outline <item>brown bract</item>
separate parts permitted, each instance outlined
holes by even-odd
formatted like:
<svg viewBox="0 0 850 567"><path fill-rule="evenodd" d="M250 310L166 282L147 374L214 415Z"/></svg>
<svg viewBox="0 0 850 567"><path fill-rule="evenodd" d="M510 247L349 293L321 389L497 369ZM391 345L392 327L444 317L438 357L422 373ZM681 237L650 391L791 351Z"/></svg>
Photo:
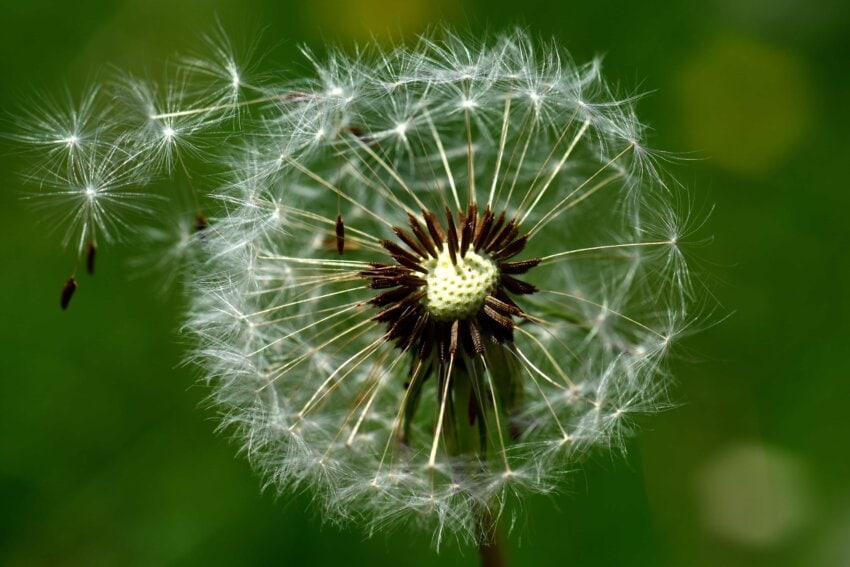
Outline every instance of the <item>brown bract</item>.
<svg viewBox="0 0 850 567"><path fill-rule="evenodd" d="M441 365L460 352L471 358L484 354L486 341L500 344L512 342L515 318L529 318L525 311L512 299L510 295L527 295L537 291L534 286L515 277L528 271L539 263L540 259L508 261L523 251L528 239L527 235L520 236L521 229L516 219L507 220L505 212L495 215L487 206L480 215L475 203L455 216L447 206L445 213L445 226L441 225L435 214L427 209L422 211L424 226L416 216L409 214L409 230L396 226L392 228L401 243L383 239L381 243L394 263L371 262L371 268L360 273L372 289L386 289L367 302L381 309L372 319L386 324L385 340L394 342L402 351L411 351L422 362L435 352ZM472 315L462 319L440 320L430 313L424 301L426 294L426 260L436 259L440 251L446 249L454 265L471 250L483 254L495 263L499 273L498 284L484 299L482 307Z"/></svg>

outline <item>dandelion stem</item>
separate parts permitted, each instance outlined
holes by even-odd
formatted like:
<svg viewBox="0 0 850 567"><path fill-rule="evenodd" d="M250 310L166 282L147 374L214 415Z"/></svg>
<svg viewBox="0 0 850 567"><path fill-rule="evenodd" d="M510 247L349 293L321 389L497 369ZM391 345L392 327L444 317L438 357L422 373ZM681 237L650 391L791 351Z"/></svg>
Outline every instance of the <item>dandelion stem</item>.
<svg viewBox="0 0 850 567"><path fill-rule="evenodd" d="M504 556L503 547L500 542L499 538L495 538L491 541L481 542L478 547L480 562L481 567L507 567L507 562Z"/></svg>
<svg viewBox="0 0 850 567"><path fill-rule="evenodd" d="M478 521L480 533L479 537L478 548L480 563L481 567L507 567L507 562L504 551L504 547L498 533L498 520L494 517L490 511L485 509L478 517Z"/></svg>

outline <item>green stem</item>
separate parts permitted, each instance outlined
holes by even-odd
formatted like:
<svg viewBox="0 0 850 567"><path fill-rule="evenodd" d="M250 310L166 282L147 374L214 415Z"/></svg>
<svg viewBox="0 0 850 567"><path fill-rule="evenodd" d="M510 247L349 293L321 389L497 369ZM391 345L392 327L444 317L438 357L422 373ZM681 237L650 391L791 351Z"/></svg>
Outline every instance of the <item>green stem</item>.
<svg viewBox="0 0 850 567"><path fill-rule="evenodd" d="M499 537L498 520L493 517L489 510L485 510L479 516L479 536L478 549L481 567L507 567L507 560L502 542L502 538Z"/></svg>
<svg viewBox="0 0 850 567"><path fill-rule="evenodd" d="M478 549L481 567L506 567L507 563L500 538L494 533L492 537L481 541L478 546Z"/></svg>

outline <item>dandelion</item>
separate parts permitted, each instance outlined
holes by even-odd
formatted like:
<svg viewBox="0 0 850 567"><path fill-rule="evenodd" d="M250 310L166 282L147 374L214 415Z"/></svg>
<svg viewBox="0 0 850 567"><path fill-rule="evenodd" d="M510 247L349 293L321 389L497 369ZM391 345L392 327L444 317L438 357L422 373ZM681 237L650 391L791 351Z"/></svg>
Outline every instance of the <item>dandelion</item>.
<svg viewBox="0 0 850 567"><path fill-rule="evenodd" d="M269 485L285 490L309 487L329 519L363 524L369 532L406 523L431 528L437 545L447 536L492 546L500 519L514 510L510 502L526 493L551 493L579 458L593 450L621 448L636 415L657 410L665 404L667 352L688 325L692 280L682 255L677 191L663 182L656 154L645 146L632 98L618 98L601 78L599 60L578 66L556 45L540 45L518 31L475 46L449 32L387 51L375 46L352 55L332 51L324 61L308 53L314 76L272 85L249 84L225 40L212 50L218 60L191 59L162 99L138 81L123 85L147 118L111 146L121 148L122 170L189 173L185 153L215 165L220 175L203 206L212 212L200 246L188 246L192 236L182 223L179 252L193 254L186 330L198 339L192 358L205 371L226 430L233 431ZM117 221L98 215L75 193L74 222L110 226ZM227 143L204 146L197 135L218 129Z"/></svg>
<svg viewBox="0 0 850 567"><path fill-rule="evenodd" d="M244 158L232 185L217 196L228 203L228 213L215 222L200 275L193 283L194 302L187 327L201 335L197 357L208 372L227 425L237 429L250 458L277 487L309 486L331 517L353 519L375 529L401 521L431 525L437 542L446 534L488 542L511 494L552 491L576 457L594 448L616 446L630 429L632 415L659 408L665 388L663 357L685 321L686 271L675 241L657 227L668 227L674 213L664 204L666 191L640 138L630 101L616 101L600 78L598 62L578 67L554 47L540 49L520 33L484 46L468 47L457 38L353 58L336 53L318 67L315 80L300 83L301 100L276 106L264 139Z"/></svg>

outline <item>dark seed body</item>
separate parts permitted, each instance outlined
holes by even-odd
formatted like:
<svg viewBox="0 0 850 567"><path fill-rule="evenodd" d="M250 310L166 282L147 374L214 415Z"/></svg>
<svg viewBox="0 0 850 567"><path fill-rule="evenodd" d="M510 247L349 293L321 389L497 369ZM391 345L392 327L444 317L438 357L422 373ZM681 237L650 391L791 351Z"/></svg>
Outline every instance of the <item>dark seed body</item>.
<svg viewBox="0 0 850 567"><path fill-rule="evenodd" d="M93 275L95 271L95 267L96 247L93 241L88 242L87 250L86 267L88 274Z"/></svg>
<svg viewBox="0 0 850 567"><path fill-rule="evenodd" d="M63 310L67 309L68 306L77 288L77 283L75 277L70 277L65 283L62 290L60 298L60 305Z"/></svg>
<svg viewBox="0 0 850 567"><path fill-rule="evenodd" d="M336 222L335 230L336 238L336 248L339 255L343 255L345 244L345 230L343 220L341 215L338 215Z"/></svg>
<svg viewBox="0 0 850 567"><path fill-rule="evenodd" d="M198 215L195 220L195 231L198 233L202 233L209 227L209 223L206 217L202 215Z"/></svg>

